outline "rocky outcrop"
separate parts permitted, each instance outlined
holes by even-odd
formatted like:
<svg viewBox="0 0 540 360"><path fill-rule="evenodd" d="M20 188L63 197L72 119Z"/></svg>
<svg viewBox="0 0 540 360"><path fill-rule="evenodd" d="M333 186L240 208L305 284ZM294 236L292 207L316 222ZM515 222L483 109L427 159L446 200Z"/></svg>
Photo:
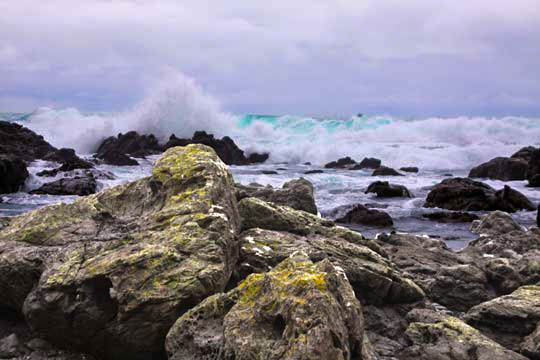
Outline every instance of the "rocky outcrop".
<svg viewBox="0 0 540 360"><path fill-rule="evenodd" d="M523 342L520 345L520 352L525 355L533 359L540 359L540 321L535 331L525 338Z"/></svg>
<svg viewBox="0 0 540 360"><path fill-rule="evenodd" d="M452 178L443 180L442 182L434 186L428 195L424 207L437 207L452 210L477 211L487 211L500 210L508 212L514 212L520 210L534 210L535 208L531 202L521 193L507 186L498 191L484 183L465 178Z"/></svg>
<svg viewBox="0 0 540 360"><path fill-rule="evenodd" d="M537 187L540 182L539 178L540 172L540 149L536 149L530 152L530 156L528 164L527 173L527 178L529 181L529 186L533 187Z"/></svg>
<svg viewBox="0 0 540 360"><path fill-rule="evenodd" d="M448 212L440 211L436 212L424 214L421 216L432 221L443 223L465 223L472 222L479 219L479 216L471 213L463 212Z"/></svg>
<svg viewBox="0 0 540 360"><path fill-rule="evenodd" d="M499 211L495 211L486 216L479 220L474 221L471 227L471 232L478 234L482 234L483 236L490 235L497 235L507 233L513 231L524 231L524 228L520 225L507 213Z"/></svg>
<svg viewBox="0 0 540 360"><path fill-rule="evenodd" d="M495 179L504 181L525 180L527 177L527 173L528 165L527 161L522 158L514 158L498 157L471 169L468 176L472 178L484 178Z"/></svg>
<svg viewBox="0 0 540 360"><path fill-rule="evenodd" d="M238 201L248 197L254 197L280 205L285 205L297 210L302 210L317 215L317 209L314 198L314 189L312 183L305 179L301 178L289 181L284 184L281 189L276 189L270 186L265 187L259 186L248 186L236 184L236 197Z"/></svg>
<svg viewBox="0 0 540 360"><path fill-rule="evenodd" d="M56 149L44 140L42 136L37 134L29 129L22 126L16 123L0 121L0 154L8 155L11 157L20 159L27 162L33 161L37 159L41 159L46 155L56 150Z"/></svg>
<svg viewBox="0 0 540 360"><path fill-rule="evenodd" d="M538 149L532 146L528 146L523 148L522 148L512 155L511 158L523 159L527 162L529 162L531 158L533 153Z"/></svg>
<svg viewBox="0 0 540 360"><path fill-rule="evenodd" d="M100 159L104 161L104 163L111 165L120 166L135 166L139 165L138 161L132 158L127 155L122 153L115 150L108 150L100 155Z"/></svg>
<svg viewBox="0 0 540 360"><path fill-rule="evenodd" d="M328 169L332 168L337 169L348 169L356 165L357 165L356 161L349 157L344 157L332 162L325 164L325 166L324 167Z"/></svg>
<svg viewBox="0 0 540 360"><path fill-rule="evenodd" d="M326 260L313 264L307 257L299 254L284 261L270 272L251 275L236 288L226 294L217 294L205 300L199 305L182 316L175 324L167 335L166 346L170 359L184 360L208 358L233 359L261 358L270 359L304 359L308 353L318 359L376 359L363 328L362 307L342 271Z"/></svg>
<svg viewBox="0 0 540 360"><path fill-rule="evenodd" d="M357 204L343 216L335 220L339 223L354 224L359 224L368 226L381 227L386 227L393 226L393 221L389 214L383 211L370 209L360 204Z"/></svg>
<svg viewBox="0 0 540 360"><path fill-rule="evenodd" d="M376 158L365 158L357 165L357 169L366 169L364 168L371 169L376 169L380 167L381 165L381 160ZM353 169L356 169L356 165L355 168Z"/></svg>
<svg viewBox="0 0 540 360"><path fill-rule="evenodd" d="M413 310L407 316L410 324L405 333L411 345L398 355L401 360L434 360L468 360L472 359L485 360L527 360L527 358L500 345L490 339L477 330L455 317L442 315L431 310Z"/></svg>
<svg viewBox="0 0 540 360"><path fill-rule="evenodd" d="M86 176L78 176L71 178L64 178L51 182L43 184L40 188L30 191L30 194L38 194L61 195L76 195L83 196L93 194L97 191L97 182L93 175L90 173Z"/></svg>
<svg viewBox="0 0 540 360"><path fill-rule="evenodd" d="M32 329L44 339L61 348L67 347L92 354L101 359L163 357L163 338L179 316L208 296L224 290L237 258L235 235L239 227L233 180L228 170L211 149L196 144L183 148L170 148L155 165L151 177L108 189L100 193L79 199L71 204L60 204L38 209L15 218L9 226L0 231L0 307L6 307L22 314Z"/></svg>
<svg viewBox="0 0 540 360"><path fill-rule="evenodd" d="M0 194L7 193L11 193L16 192L23 187L25 182L29 175L26 165L22 159L18 158L12 157L5 155L0 155Z"/></svg>
<svg viewBox="0 0 540 360"><path fill-rule="evenodd" d="M406 187L402 185L392 184L386 181L377 181L370 184L364 193L376 193L378 197L412 197L410 192Z"/></svg>
<svg viewBox="0 0 540 360"><path fill-rule="evenodd" d="M106 138L99 146L96 152L97 158L104 159L110 157L110 153L116 153L133 156L134 157L144 157L150 155L162 153L163 148L159 143L157 139L153 134L147 135L141 135L134 131L131 131L125 134L120 133L115 138L114 136Z"/></svg>
<svg viewBox="0 0 540 360"><path fill-rule="evenodd" d="M384 166L382 166L378 168L372 173L372 176L403 176L403 174L401 174L395 170L391 168Z"/></svg>
<svg viewBox="0 0 540 360"><path fill-rule="evenodd" d="M401 167L400 170L406 172L414 173L418 173L419 171L418 167Z"/></svg>

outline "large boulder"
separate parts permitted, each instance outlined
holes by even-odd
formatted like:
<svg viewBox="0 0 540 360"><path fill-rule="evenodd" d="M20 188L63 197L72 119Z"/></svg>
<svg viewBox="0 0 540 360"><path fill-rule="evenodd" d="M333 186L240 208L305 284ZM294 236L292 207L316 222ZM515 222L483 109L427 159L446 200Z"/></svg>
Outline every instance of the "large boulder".
<svg viewBox="0 0 540 360"><path fill-rule="evenodd" d="M514 212L520 210L535 210L534 206L524 195L508 186L498 191L484 183L472 180L468 178L453 178L444 180L435 186L428 194L424 207L437 207L452 210L477 211L487 211L500 210L510 212Z"/></svg>
<svg viewBox="0 0 540 360"><path fill-rule="evenodd" d="M378 168L372 173L372 176L404 176L404 175L389 167L383 166L382 166Z"/></svg>
<svg viewBox="0 0 540 360"><path fill-rule="evenodd" d="M76 195L83 196L93 194L97 191L97 182L93 175L90 173L86 176L78 176L71 178L64 178L51 182L43 184L40 188L30 191L30 194L38 194L61 195Z"/></svg>
<svg viewBox="0 0 540 360"><path fill-rule="evenodd" d="M134 131L131 131L125 134L120 133L115 138L114 136L106 138L99 146L96 152L96 156L101 159L105 159L105 153L114 152L135 157L143 157L149 155L161 153L163 151L163 147L159 144L157 139L153 134L147 135L141 135Z"/></svg>
<svg viewBox="0 0 540 360"><path fill-rule="evenodd" d="M529 186L533 187L537 187L540 183L538 175L540 175L540 148L532 150L529 154L529 159L527 171L527 177L529 181Z"/></svg>
<svg viewBox="0 0 540 360"><path fill-rule="evenodd" d="M376 193L378 197L412 197L410 192L406 187L402 185L392 184L386 181L377 181L370 184L364 193Z"/></svg>
<svg viewBox="0 0 540 360"><path fill-rule="evenodd" d="M363 160L352 168L353 170L362 169L376 169L380 167L381 165L381 160L376 158L364 158Z"/></svg>
<svg viewBox="0 0 540 360"><path fill-rule="evenodd" d="M11 193L19 191L19 189L23 187L25 182L29 175L25 162L19 158L12 157L0 154L0 194L7 193Z"/></svg>
<svg viewBox="0 0 540 360"><path fill-rule="evenodd" d="M376 359L364 331L362 307L342 271L325 260L314 265L305 255L299 254L285 260L268 273L251 275L236 288L225 294L215 294L179 318L167 335L166 346L169 358L174 360L223 359L305 359L309 358L326 359Z"/></svg>
<svg viewBox="0 0 540 360"><path fill-rule="evenodd" d="M483 236L490 235L497 235L507 233L513 231L524 231L524 228L519 224L507 213L500 211L495 211L485 216L481 219L474 221L471 226L471 232L478 234L482 234Z"/></svg>
<svg viewBox="0 0 540 360"><path fill-rule="evenodd" d="M247 197L254 197L280 205L285 205L297 210L302 210L316 215L318 213L314 198L314 189L312 183L305 179L301 178L286 182L281 189L276 189L270 186L265 187L259 186L248 186L236 184L236 198L239 201Z"/></svg>
<svg viewBox="0 0 540 360"><path fill-rule="evenodd" d="M67 148L62 148L44 156L42 160L53 161L58 162L62 164L61 171L69 171L77 169L88 169L93 168L93 164L78 157L73 149Z"/></svg>
<svg viewBox="0 0 540 360"><path fill-rule="evenodd" d="M507 349L483 335L482 333L455 317L443 315L431 310L424 310L416 309L407 315L410 324L405 334L410 342L410 346L400 353L398 358L404 360L468 360L472 359L481 360L527 360L527 358L517 353Z"/></svg>
<svg viewBox="0 0 540 360"><path fill-rule="evenodd" d="M379 210L370 209L360 204L357 204L343 216L337 219L336 222L340 223L353 224L358 224L367 226L382 227L386 227L393 226L393 221L389 214L383 211Z"/></svg>
<svg viewBox="0 0 540 360"><path fill-rule="evenodd" d="M524 339L520 346L520 352L525 355L533 359L540 359L540 321L536 329L536 330Z"/></svg>
<svg viewBox="0 0 540 360"><path fill-rule="evenodd" d="M129 358L133 359L164 358L163 344L166 333L179 316L208 296L224 290L237 259L236 235L239 227L233 180L227 168L210 148L198 145L169 149L154 166L151 177L108 189L100 193L81 198L70 204L59 204L38 209L13 219L9 226L0 231L0 308L7 307L23 314L30 327L54 345L90 353L101 359Z"/></svg>
<svg viewBox="0 0 540 360"><path fill-rule="evenodd" d="M401 167L400 170L406 172L414 173L418 173L419 171L418 167Z"/></svg>
<svg viewBox="0 0 540 360"><path fill-rule="evenodd" d="M511 158L523 159L527 162L529 162L531 158L533 153L538 149L532 146L528 146L523 148L522 148L512 155Z"/></svg>
<svg viewBox="0 0 540 360"><path fill-rule="evenodd" d="M43 158L46 155L56 150L57 149L44 140L42 136L37 134L31 130L16 123L0 121L0 154L8 155L28 162Z"/></svg>
<svg viewBox="0 0 540 360"><path fill-rule="evenodd" d="M471 169L468 176L472 178L484 178L495 179L504 181L525 180L527 177L527 173L528 165L527 161L521 158L514 158L498 157Z"/></svg>
<svg viewBox="0 0 540 360"><path fill-rule="evenodd" d="M138 161L125 154L113 149L101 153L100 159L104 161L106 164L118 166L135 166L139 165Z"/></svg>
<svg viewBox="0 0 540 360"><path fill-rule="evenodd" d="M325 165L324 167L328 169L330 168L339 169L348 169L356 165L356 161L349 157L344 157L326 164Z"/></svg>

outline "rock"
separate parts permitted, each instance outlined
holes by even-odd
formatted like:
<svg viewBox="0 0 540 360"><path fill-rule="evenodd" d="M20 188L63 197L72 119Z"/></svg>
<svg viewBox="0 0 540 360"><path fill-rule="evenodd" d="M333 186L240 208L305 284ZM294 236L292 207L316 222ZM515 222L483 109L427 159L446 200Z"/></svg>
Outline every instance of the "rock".
<svg viewBox="0 0 540 360"><path fill-rule="evenodd" d="M405 334L411 344L397 358L404 360L468 360L472 359L483 360L528 360L524 356L503 347L485 336L477 330L455 317L442 315L430 310L414 310L407 316L410 324Z"/></svg>
<svg viewBox="0 0 540 360"><path fill-rule="evenodd" d="M406 172L418 173L419 171L418 167L401 167L400 170Z"/></svg>
<svg viewBox="0 0 540 360"><path fill-rule="evenodd" d="M134 131L130 131L125 134L119 133L116 138L114 136L106 138L99 146L96 152L97 158L106 160L105 159L110 156L108 153L117 153L125 155L130 155L134 157L144 157L148 155L160 154L164 149L158 142L157 138L152 134L148 135L140 135Z"/></svg>
<svg viewBox="0 0 540 360"><path fill-rule="evenodd" d="M382 166L378 168L372 173L372 176L404 176L395 170L391 168L384 166Z"/></svg>
<svg viewBox="0 0 540 360"><path fill-rule="evenodd" d="M313 164L310 162L306 162L302 165L310 166Z"/></svg>
<svg viewBox="0 0 540 360"><path fill-rule="evenodd" d="M208 134L203 131L196 131L191 139L179 139L173 134L164 147L167 149L176 146L184 146L188 144L202 144L211 147L217 154L220 159L227 165L246 165L265 162L269 157L268 153L263 154L253 153L246 158L243 151L237 146L231 138L226 136L221 139L216 139L212 134Z"/></svg>
<svg viewBox="0 0 540 360"><path fill-rule="evenodd" d="M325 172L322 170L309 170L303 173L306 174L320 174Z"/></svg>
<svg viewBox="0 0 540 360"><path fill-rule="evenodd" d="M276 175L279 173L276 171L268 170L265 170L261 171L261 174L270 175Z"/></svg>
<svg viewBox="0 0 540 360"><path fill-rule="evenodd" d="M377 181L370 184L365 192L366 193L376 193L378 197L412 197L409 191L406 187L402 185L392 184L386 181Z"/></svg>
<svg viewBox="0 0 540 360"><path fill-rule="evenodd" d="M328 169L331 168L343 169L347 169L357 164L354 160L349 157L345 157L332 162L326 164L324 167Z"/></svg>
<svg viewBox="0 0 540 360"><path fill-rule="evenodd" d="M324 236L314 234L304 237L288 233L258 229L252 229L242 233L240 237L240 257L238 269L235 275L236 283L246 278L249 274L265 272L298 251L304 252L311 260L315 262L327 259L335 266L343 269L357 296L363 303L376 304L390 304L415 302L423 299L424 295L421 289L405 275L395 268L389 261L379 254L363 245L361 242L355 243L350 242L338 235Z"/></svg>
<svg viewBox="0 0 540 360"><path fill-rule="evenodd" d="M526 232L518 225L505 219L500 219L497 215L492 218L488 217L484 219L487 227L491 222L500 221L495 229L489 230L488 228L484 229L479 226L479 230L485 230L487 234L469 243L465 251L472 251L473 249L480 254L487 254L495 256L508 257L506 254L509 249L520 256L532 250L540 250L540 229L533 228ZM508 231L515 226L516 230Z"/></svg>
<svg viewBox="0 0 540 360"><path fill-rule="evenodd" d="M521 149L517 152L512 155L511 158L523 159L524 160L528 162L531 158L534 151L538 150L538 149L532 146L528 146Z"/></svg>
<svg viewBox="0 0 540 360"><path fill-rule="evenodd" d="M540 147L539 149L535 149L529 153L529 159L527 171L527 178L529 181L529 186L533 186L536 182L536 179L533 181L536 175L540 175Z"/></svg>
<svg viewBox="0 0 540 360"><path fill-rule="evenodd" d="M69 178L64 178L51 182L43 184L40 188L30 191L30 194L38 194L61 195L76 195L83 196L93 194L96 192L97 187L97 183L94 177L90 174L90 176Z"/></svg>
<svg viewBox="0 0 540 360"><path fill-rule="evenodd" d="M424 214L421 216L430 220L442 223L451 223L472 222L479 219L479 216L471 213L463 212L446 212L441 211L437 212Z"/></svg>
<svg viewBox="0 0 540 360"><path fill-rule="evenodd" d="M0 358L12 358L17 357L23 354L24 349L18 338L16 334L12 334L0 340Z"/></svg>
<svg viewBox="0 0 540 360"><path fill-rule="evenodd" d="M520 346L520 352L525 355L532 359L540 359L540 321L536 329L536 330L524 339Z"/></svg>
<svg viewBox="0 0 540 360"><path fill-rule="evenodd" d="M108 189L100 193L77 199L73 204L59 204L41 208L16 217L7 228L0 231L0 308L9 307L21 312L28 323L41 337L54 345L90 353L101 359L134 358L165 358L163 344L166 333L178 317L207 297L224 290L237 259L237 236L240 224L234 196L234 184L230 172L210 148L198 145L169 149L156 163L150 177Z"/></svg>
<svg viewBox="0 0 540 360"><path fill-rule="evenodd" d="M65 148L60 149L52 152L44 156L42 160L58 162L62 164L62 171L68 171L76 169L88 169L93 168L93 164L78 157L73 149Z"/></svg>
<svg viewBox="0 0 540 360"><path fill-rule="evenodd" d="M339 223L355 224L359 224L369 226L382 227L386 227L393 226L393 221L389 214L383 211L369 209L362 205L357 204L349 211L342 217L336 220Z"/></svg>
<svg viewBox="0 0 540 360"><path fill-rule="evenodd" d="M236 197L238 201L248 197L254 197L280 205L288 206L294 209L308 212L315 215L318 213L314 198L314 189L312 183L305 179L299 178L285 183L281 189L275 189L271 187L247 186L235 184L236 190Z"/></svg>
<svg viewBox="0 0 540 360"><path fill-rule="evenodd" d="M366 168L373 169L378 169L381 165L381 160L374 158L364 158L359 164L354 167L355 171L357 169L362 169Z"/></svg>
<svg viewBox="0 0 540 360"><path fill-rule="evenodd" d="M524 231L523 227L513 220L513 218L507 213L500 211L495 211L484 217L480 220L475 220L471 226L471 232L478 234L487 235L497 235L507 233L513 231Z"/></svg>
<svg viewBox="0 0 540 360"><path fill-rule="evenodd" d="M475 211L489 211L500 210L509 212L513 212L524 209L528 210L535 208L524 195L506 185L504 189L497 191L488 185L484 183L465 178L452 178L443 180L442 182L434 186L432 190L428 193L424 207L437 207L452 210Z"/></svg>
<svg viewBox="0 0 540 360"><path fill-rule="evenodd" d="M363 324L362 307L342 272L326 261L315 264L301 254L284 261L267 274L253 274L228 294L218 294L208 298L178 319L167 336L166 347L170 360L195 360L209 357L224 359L304 359L309 354L319 359L375 359L364 331Z"/></svg>
<svg viewBox="0 0 540 360"><path fill-rule="evenodd" d="M497 157L472 169L467 177L476 178L484 178L495 179L505 181L525 180L526 178L528 165L527 161L521 158L515 158Z"/></svg>
<svg viewBox="0 0 540 360"><path fill-rule="evenodd" d="M16 192L23 187L25 182L29 175L26 165L23 160L5 155L0 155L0 194L7 193L11 193ZM1 131L1 125L0 128Z"/></svg>
<svg viewBox="0 0 540 360"><path fill-rule="evenodd" d="M512 350L516 351L520 351L520 343L535 330L540 319L540 286L522 286L511 294L500 297L478 305L469 310L464 318L467 323L476 328L489 337L500 344Z"/></svg>
<svg viewBox="0 0 540 360"><path fill-rule="evenodd" d="M0 121L0 154L7 155L14 158L18 158L26 162L30 162L42 158L47 154L56 150L56 149L43 139L43 137L17 123L2 121Z"/></svg>
<svg viewBox="0 0 540 360"><path fill-rule="evenodd" d="M534 175L528 179L528 187L540 187L540 174L535 174L537 175Z"/></svg>
<svg viewBox="0 0 540 360"><path fill-rule="evenodd" d="M136 166L140 164L137 161L126 155L115 150L108 150L100 155L100 159L104 161L106 164L118 166Z"/></svg>

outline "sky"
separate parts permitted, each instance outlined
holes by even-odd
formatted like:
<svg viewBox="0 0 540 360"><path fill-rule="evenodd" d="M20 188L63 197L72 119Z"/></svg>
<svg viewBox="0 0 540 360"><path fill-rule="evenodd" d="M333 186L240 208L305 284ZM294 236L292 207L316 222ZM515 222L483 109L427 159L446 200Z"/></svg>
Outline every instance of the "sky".
<svg viewBox="0 0 540 360"><path fill-rule="evenodd" d="M30 111L40 106L74 107L84 111L115 111L129 108L146 96L151 85L172 71L180 72L193 79L219 102L225 111L236 113L292 114L316 115L391 114L404 116L505 115L540 116L540 4L538 0L483 0L467 1L425 0L294 0L251 1L239 0L216 1L84 0L0 0L0 111Z"/></svg>

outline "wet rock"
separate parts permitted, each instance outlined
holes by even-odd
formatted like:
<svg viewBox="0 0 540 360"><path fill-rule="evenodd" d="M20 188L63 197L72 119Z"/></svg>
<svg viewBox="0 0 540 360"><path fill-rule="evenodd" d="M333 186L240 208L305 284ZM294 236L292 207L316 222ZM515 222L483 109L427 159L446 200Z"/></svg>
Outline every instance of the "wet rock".
<svg viewBox="0 0 540 360"><path fill-rule="evenodd" d="M108 189L100 193L81 198L70 204L59 204L37 209L16 217L7 228L0 231L0 307L10 307L23 314L30 327L51 344L90 353L101 359L132 358L165 358L163 344L166 333L179 316L210 295L224 290L237 259L236 235L239 228L239 217L234 196L234 184L230 172L211 149L200 145L169 149L154 166L151 177Z"/></svg>
<svg viewBox="0 0 540 360"><path fill-rule="evenodd" d="M534 186L537 182L537 178L535 178L536 175L540 175L540 148L535 150L528 153L530 154L527 171L527 178L529 181L529 186Z"/></svg>
<svg viewBox="0 0 540 360"><path fill-rule="evenodd" d="M41 159L47 154L56 150L56 149L43 139L43 137L17 123L2 121L0 121L0 154L7 155L10 157L17 158L27 162L33 161L37 159Z"/></svg>
<svg viewBox="0 0 540 360"><path fill-rule="evenodd" d="M93 168L93 164L78 157L73 149L67 148L63 148L49 153L43 157L43 160L50 161L58 162L62 164L62 171L68 171L76 169L88 169Z"/></svg>
<svg viewBox="0 0 540 360"><path fill-rule="evenodd" d="M479 216L471 213L461 212L445 212L441 211L439 212L430 213L426 214L423 214L422 217L426 218L432 221L443 223L463 223L472 222L479 219Z"/></svg>
<svg viewBox="0 0 540 360"><path fill-rule="evenodd" d="M534 175L528 179L528 187L540 187L540 174L535 174L537 175Z"/></svg>
<svg viewBox="0 0 540 360"><path fill-rule="evenodd" d="M428 193L424 207L437 207L452 210L475 211L489 211L500 210L509 212L513 212L524 209L529 210L534 209L532 203L521 193L507 186L504 189L497 191L488 185L484 183L465 178L453 178L447 179L434 186L432 190Z"/></svg>
<svg viewBox="0 0 540 360"><path fill-rule="evenodd" d="M504 181L525 180L527 175L528 164L527 161L521 158L514 158L498 157L471 169L468 176L472 178L484 178L495 179Z"/></svg>
<svg viewBox="0 0 540 360"><path fill-rule="evenodd" d="M372 158L364 158L361 162L353 167L353 170L362 169L378 169L381 165L381 161L380 159Z"/></svg>
<svg viewBox="0 0 540 360"><path fill-rule="evenodd" d="M376 193L378 197L412 197L409 191L406 187L402 185L392 184L386 181L377 181L370 184L365 192L366 193Z"/></svg>
<svg viewBox="0 0 540 360"><path fill-rule="evenodd" d="M528 162L531 158L534 151L538 150L538 149L532 146L528 146L521 149L512 155L511 158L513 158L522 159Z"/></svg>
<svg viewBox="0 0 540 360"><path fill-rule="evenodd" d="M30 194L38 194L61 195L76 195L83 196L93 194L96 192L97 187L97 183L95 179L91 174L84 177L64 178L48 183L43 184L40 188L30 191Z"/></svg>
<svg viewBox="0 0 540 360"><path fill-rule="evenodd" d="M102 153L99 158L104 161L106 164L118 166L136 166L140 164L134 159L133 159L127 155L113 149Z"/></svg>
<svg viewBox="0 0 540 360"><path fill-rule="evenodd" d="M303 173L307 175L310 174L320 174L325 172L322 170L309 170Z"/></svg>
<svg viewBox="0 0 540 360"><path fill-rule="evenodd" d="M401 167L400 170L405 172L418 173L419 171L418 167Z"/></svg>
<svg viewBox="0 0 540 360"><path fill-rule="evenodd" d="M124 134L121 133L116 136L106 138L99 146L96 152L97 158L104 160L109 157L108 153L113 153L126 155L130 155L134 157L144 157L148 155L158 154L163 151L163 147L159 144L157 139L153 134L147 135L141 135L134 131L131 131Z"/></svg>
<svg viewBox="0 0 540 360"><path fill-rule="evenodd" d="M205 300L178 320L167 335L166 347L170 359L194 360L207 357L232 358L298 359L305 358L306 354L314 354L321 359L375 359L363 327L362 307L342 272L325 260L315 264L305 257L300 255L287 259L267 274L253 274L228 294L217 294Z"/></svg>
<svg viewBox="0 0 540 360"><path fill-rule="evenodd" d="M23 187L25 182L29 175L25 162L19 158L12 157L5 155L0 155L0 194L17 192Z"/></svg>
<svg viewBox="0 0 540 360"><path fill-rule="evenodd" d="M495 256L510 257L507 254L509 250L513 251L515 254L522 255L532 250L540 250L540 229L536 228L532 228L528 231L524 231L521 227L518 230L508 231L511 227L515 227L515 224L503 220L504 222L498 230L493 231L489 234L482 236L475 240L471 241L465 251L475 251L481 254L487 254ZM485 219L488 221L489 217Z"/></svg>
<svg viewBox="0 0 540 360"><path fill-rule="evenodd" d="M254 197L280 205L285 205L297 210L301 210L317 215L317 209L314 198L314 189L312 183L305 179L301 178L286 182L281 189L275 189L271 187L243 186L245 185L236 184L236 198L239 201L247 197Z"/></svg>
<svg viewBox="0 0 540 360"><path fill-rule="evenodd" d="M389 214L383 211L377 210L369 209L364 206L360 204L357 204L349 211L342 217L336 220L339 223L355 224L359 224L369 226L382 227L386 227L393 226L393 221Z"/></svg>
<svg viewBox="0 0 540 360"><path fill-rule="evenodd" d="M261 171L261 174L270 175L276 175L279 173L276 171L268 170L265 170Z"/></svg>
<svg viewBox="0 0 540 360"><path fill-rule="evenodd" d="M325 168L329 169L330 168L343 169L347 169L357 164L356 161L349 157L345 157L332 162L325 164Z"/></svg>
<svg viewBox="0 0 540 360"><path fill-rule="evenodd" d="M372 173L372 176L404 176L392 168L391 168L384 166L382 166L378 168Z"/></svg>
<svg viewBox="0 0 540 360"><path fill-rule="evenodd" d="M464 318L467 323L476 328L489 337L500 344L512 350L516 351L520 351L520 343L535 330L540 320L540 286L523 286L511 294L500 297L478 305L469 310Z"/></svg>
<svg viewBox="0 0 540 360"><path fill-rule="evenodd" d="M515 221L513 219L509 214L501 211L496 211L485 216L480 220L476 220L471 226L471 232L478 234L487 235L495 235L507 233L513 231L524 231L524 228Z"/></svg>
<svg viewBox="0 0 540 360"><path fill-rule="evenodd" d="M483 360L527 360L527 358L517 353L507 349L486 337L482 333L455 317L442 315L430 310L414 310L407 316L410 324L405 334L411 343L397 358L407 360L419 359L424 360L468 360L472 359Z"/></svg>

